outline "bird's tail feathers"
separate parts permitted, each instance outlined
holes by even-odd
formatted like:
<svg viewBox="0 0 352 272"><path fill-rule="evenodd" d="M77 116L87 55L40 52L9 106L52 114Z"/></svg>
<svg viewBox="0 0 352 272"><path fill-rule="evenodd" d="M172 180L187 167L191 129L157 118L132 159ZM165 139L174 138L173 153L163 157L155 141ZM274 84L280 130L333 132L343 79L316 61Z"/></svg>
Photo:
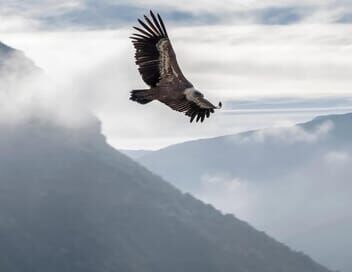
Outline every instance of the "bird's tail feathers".
<svg viewBox="0 0 352 272"><path fill-rule="evenodd" d="M132 90L131 93L130 100L137 102L141 104L146 104L154 100L154 97L152 91L148 89L142 89L140 90Z"/></svg>

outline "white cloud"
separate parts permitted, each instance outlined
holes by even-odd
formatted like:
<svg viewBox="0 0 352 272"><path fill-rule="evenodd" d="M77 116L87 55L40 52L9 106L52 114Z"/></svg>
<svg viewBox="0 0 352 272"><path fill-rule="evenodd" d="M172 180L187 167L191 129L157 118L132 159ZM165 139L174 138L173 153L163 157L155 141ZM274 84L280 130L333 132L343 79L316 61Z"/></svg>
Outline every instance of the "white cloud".
<svg viewBox="0 0 352 272"><path fill-rule="evenodd" d="M351 41L347 36L351 29L346 26L308 26L302 25L300 26L270 26L204 27L190 29L184 28L179 30L173 35L175 42L175 49L186 57L181 60L191 74L200 88L214 90L220 89L224 95L229 94L263 95L272 94L285 96L301 94L310 95L314 94L319 95L335 92L348 94L351 82L348 72L350 66L347 60L352 51L349 45ZM183 60L192 59L192 62L185 62Z"/></svg>
<svg viewBox="0 0 352 272"><path fill-rule="evenodd" d="M119 16L124 21L130 21L125 17L127 9L133 13L138 10L145 11L149 9L181 16L170 16L183 24L183 14L196 24L212 23L229 25L234 24L269 24L304 23L309 24L314 23L335 23L340 21L345 15L349 16L352 10L352 5L349 1L337 0L307 0L298 2L291 0L223 0L216 1L210 0L185 0L173 1L151 0L147 2L140 0L101 0L97 1L85 0L66 0L62 1L46 0L37 1L33 0L24 1L18 0L3 0L0 4L1 8L0 16L21 16L23 20L36 22L36 26L43 29L62 27L68 28L77 27L83 28L92 27L111 27L111 25L120 25ZM116 14L111 14L111 7L116 7ZM118 13L120 8L123 14ZM85 20L89 17L90 21Z"/></svg>
<svg viewBox="0 0 352 272"><path fill-rule="evenodd" d="M0 29L0 33L3 32L10 32L8 33L18 32L29 31L37 28L39 24L38 22L33 19L25 18L21 16L17 15L4 15L0 13L0 22L1 20Z"/></svg>
<svg viewBox="0 0 352 272"><path fill-rule="evenodd" d="M333 165L337 164L340 165L342 164L343 166L349 164L347 163L351 161L351 154L350 154L346 152L337 151L333 151L329 153L327 153L324 157L324 158L328 164Z"/></svg>
<svg viewBox="0 0 352 272"><path fill-rule="evenodd" d="M303 15L298 21L302 23L332 23L337 21L345 14L352 10L352 5L350 1L338 0L307 0L303 1L287 0L221 0L217 1L207 0L183 0L171 2L167 2L160 0L150 0L146 5L144 0L127 0L123 3L155 9L175 10L197 14L217 15L222 23L238 23L242 24L261 23L258 17L260 17L262 12L269 9L273 9L273 13L263 14L269 20L278 15L283 14L291 9L293 12L300 10ZM122 1L111 1L115 3Z"/></svg>
<svg viewBox="0 0 352 272"><path fill-rule="evenodd" d="M71 10L78 9L83 7L85 2L81 0L63 0L59 1L53 0L42 0L38 1L34 0L23 1L17 0L2 0L1 5L3 14L20 14L24 16L24 17L37 15L42 16L48 16L57 14L61 14Z"/></svg>
<svg viewBox="0 0 352 272"><path fill-rule="evenodd" d="M266 129L255 132L249 136L246 136L241 140L245 143L252 142L252 141L256 142L263 143L267 141L278 141L291 144L299 142L305 142L310 143L318 141L324 138L333 129L334 125L332 121L328 121L318 126L311 131L309 131L302 127L298 126L283 127L273 128Z"/></svg>
<svg viewBox="0 0 352 272"><path fill-rule="evenodd" d="M1 75L7 79L0 79L0 86L1 90L0 95L0 122L14 124L34 118L39 118L45 121L50 120L65 126L76 127L82 125L91 120L91 116L85 104L81 102L78 98L66 92L61 92L63 85L57 81L49 79L39 74L32 74L23 78L19 82L18 77L10 78L13 76L6 77L6 74Z"/></svg>
<svg viewBox="0 0 352 272"><path fill-rule="evenodd" d="M304 6L310 6L325 7L332 4L336 4L336 1L330 0L307 0L299 2L292 0L221 0L217 1L207 0L193 0L191 1L183 0L171 2L167 2L160 0L151 0L147 2L149 6L154 6L166 8L171 8L179 10L195 12L200 12L205 11L213 13L214 12L242 11L248 10L268 8L269 7L281 7ZM129 1L124 1L125 3L134 4L141 6L145 6L145 1L139 0L127 0ZM118 1L110 1L115 3Z"/></svg>

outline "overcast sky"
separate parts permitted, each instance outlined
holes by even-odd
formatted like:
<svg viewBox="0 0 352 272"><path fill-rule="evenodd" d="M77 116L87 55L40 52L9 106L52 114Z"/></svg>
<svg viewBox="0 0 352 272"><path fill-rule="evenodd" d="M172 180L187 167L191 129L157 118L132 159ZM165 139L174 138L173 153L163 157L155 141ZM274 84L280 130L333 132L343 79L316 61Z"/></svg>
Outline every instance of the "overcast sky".
<svg viewBox="0 0 352 272"><path fill-rule="evenodd" d="M46 76L45 80L27 80L16 87L0 89L0 120L8 119L13 113L23 115L39 107L56 113L64 120L74 124L84 122L81 109L92 111L100 118L107 140L118 149L155 149L186 140L216 136L272 126L287 126L308 120L318 115L352 111L352 0L180 0L176 1L150 0L0 0L0 41L21 50L43 70ZM156 102L143 106L129 101L129 90L146 87L137 71L133 58L134 53L129 37L137 18L147 13L149 9L159 11L163 17L183 72L194 85L215 103L220 100L225 102L225 109L215 114L203 124L190 124L188 118ZM273 196L281 195L296 208L298 203L303 203L299 207L308 218L316 213L314 201L305 196L315 193L328 202L334 189L331 180L341 181L341 188L348 188L351 174L352 155L344 152L331 152L316 160L314 165L309 165L298 173L288 173L285 177L272 181L272 186L252 186L249 181L227 176L204 176L204 190L198 195L203 199L216 204L218 208L235 213L262 229L267 229L266 222L258 214L267 215L277 204ZM284 217L287 213L284 204L278 214L284 218L272 231L284 240L294 240L300 233L287 227L295 223ZM289 139L300 138L314 140L317 136L289 129L280 138ZM321 225L329 227L326 222L339 222L343 216L339 211L345 208L333 207L332 212ZM336 194L344 205L350 198L348 190L342 189ZM283 179L299 181L295 186L284 186L278 183ZM309 226L313 233L318 229L314 224ZM290 231L285 233L278 233L281 229Z"/></svg>
<svg viewBox="0 0 352 272"><path fill-rule="evenodd" d="M59 86L44 94L52 98L44 101L56 101L62 97L70 98L96 113L102 119L104 132L116 148L155 148L189 139L221 135L256 128L289 124L306 120L320 114L335 112L345 112L351 109L352 81L350 74L352 64L352 5L350 1L316 0L296 1L290 0L252 1L230 0L208 1L200 0L167 2L159 0L144 1L136 0L124 1L104 0L25 1L1 0L0 5L0 40L22 51L46 72L52 85ZM169 110L163 105L154 102L145 106L134 104L128 100L130 89L145 88L133 62L133 49L127 37L131 34L131 27L137 17L145 13L149 8L160 11L165 20L183 71L191 82L215 103L221 100L228 103L226 109L236 109L230 114L225 110L201 125L188 123L188 119L181 114ZM270 100L275 101L275 109L268 109L264 112L252 107L249 113L242 102L254 101L258 107ZM293 100L299 111L288 107ZM236 111L237 104L242 106L241 111Z"/></svg>

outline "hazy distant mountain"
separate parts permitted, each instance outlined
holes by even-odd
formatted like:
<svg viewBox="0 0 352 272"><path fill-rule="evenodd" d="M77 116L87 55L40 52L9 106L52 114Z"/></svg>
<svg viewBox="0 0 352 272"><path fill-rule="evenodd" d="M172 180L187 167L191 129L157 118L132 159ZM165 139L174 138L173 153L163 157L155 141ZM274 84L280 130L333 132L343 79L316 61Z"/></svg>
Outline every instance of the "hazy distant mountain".
<svg viewBox="0 0 352 272"><path fill-rule="evenodd" d="M239 134L207 139L197 140L170 146L142 156L139 161L149 169L163 177L167 180L187 191L196 191L205 173L209 175L225 172L236 176L236 177L250 180L254 178L260 177L262 181L269 181L275 176L286 173L291 169L305 164L308 159L333 148L350 148L352 144L352 114L321 117L317 118L310 122L291 128L278 128L247 132Z"/></svg>
<svg viewBox="0 0 352 272"><path fill-rule="evenodd" d="M138 159L143 165L185 191L190 192L228 212L232 212L294 247L304 250L326 265L346 271L352 271L352 238L349 234L352 224L352 211L348 208L352 203L350 196L352 192L352 140L352 114L344 114L319 117L307 123L291 127L266 129L210 139L198 140L175 145L148 154Z"/></svg>
<svg viewBox="0 0 352 272"><path fill-rule="evenodd" d="M12 272L41 271L59 272L148 271L155 272L204 271L298 272L323 272L328 271L301 253L297 253L230 215L225 216L213 208L176 189L109 146L100 132L100 124L94 120L78 128L70 128L38 120L17 124L2 124L0 130L0 252L0 271Z"/></svg>

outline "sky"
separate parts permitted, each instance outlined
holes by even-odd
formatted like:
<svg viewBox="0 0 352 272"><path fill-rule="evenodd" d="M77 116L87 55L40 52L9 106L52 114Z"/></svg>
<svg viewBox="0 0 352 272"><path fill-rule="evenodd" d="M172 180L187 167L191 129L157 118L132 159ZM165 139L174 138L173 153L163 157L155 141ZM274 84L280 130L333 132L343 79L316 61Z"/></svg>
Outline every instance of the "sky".
<svg viewBox="0 0 352 272"><path fill-rule="evenodd" d="M101 119L104 132L109 142L117 148L130 149L155 149L181 141L235 133L246 130L275 126L285 126L308 120L317 115L335 112L349 112L352 108L352 80L350 76L352 53L352 5L349 1L317 0L295 1L291 0L261 1L221 0L217 1L201 0L167 2L159 0L144 1L138 0L101 0L28 1L0 0L0 41L21 50L44 71L48 78L46 83L39 93L36 86L25 90L27 97L35 96L49 107L55 108L58 103L66 106L58 108L69 119L78 119L73 108L83 107L93 112ZM131 26L136 24L136 20L150 9L160 12L165 21L181 67L187 78L214 103L225 101L225 109L214 115L203 124L189 124L188 119L180 113L174 112L157 102L142 106L128 100L130 90L145 87L134 65L132 46L128 38L132 31Z"/></svg>
<svg viewBox="0 0 352 272"><path fill-rule="evenodd" d="M271 127L288 127L311 119L318 115L352 112L352 0L183 0L173 1L151 0L0 0L0 41L21 51L44 71L45 78L28 78L15 87L0 81L0 121L29 114L39 109L46 114L51 114L67 124L78 125L85 122L85 112L93 112L101 120L103 132L110 144L119 149L156 149L183 141L237 133L243 131ZM285 180L298 182L297 186L283 186L277 178L269 187L253 185L250 181L224 175L214 176L204 176L204 189L198 196L227 212L231 212L263 229L268 229L283 241L292 241L309 233L295 233L289 226L295 224L287 217L289 209L294 213L297 208L305 212L303 217L315 217L318 208L309 195L319 195L325 203L329 203L332 191L345 205L349 199L351 154L333 150L304 168L298 173L286 173ZM214 103L224 101L224 108L202 124L190 124L188 118L155 101L145 106L129 101L130 89L146 88L137 71L133 58L134 52L129 37L137 18L147 13L149 9L160 12L165 22L181 67L187 78ZM345 208L332 205L332 210L322 223L318 221L308 226L313 233L317 230L316 225L330 227L326 222L346 222L340 225L350 224L351 220L339 212ZM293 128L275 136L281 139L306 139L313 141L320 135L311 135ZM268 215L277 204L274 196L288 196L287 202L292 204L276 211L286 220L275 221L277 217L262 218L257 215ZM330 180L337 180L340 190L336 190ZM265 135L257 135L259 140L265 140ZM277 229L270 229L269 224L274 225ZM336 242L334 235L329 241ZM305 247L314 247L316 242ZM283 229L291 232L280 233Z"/></svg>

